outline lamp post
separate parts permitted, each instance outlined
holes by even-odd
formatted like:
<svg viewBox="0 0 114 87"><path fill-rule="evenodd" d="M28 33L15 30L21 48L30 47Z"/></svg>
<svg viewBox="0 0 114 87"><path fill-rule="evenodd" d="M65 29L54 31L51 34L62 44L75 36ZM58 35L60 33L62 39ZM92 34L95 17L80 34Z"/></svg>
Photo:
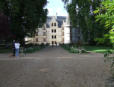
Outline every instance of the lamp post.
<svg viewBox="0 0 114 87"><path fill-rule="evenodd" d="M78 34L78 45L77 43L78 47L79 48L81 44L80 41L80 32L79 19L79 10L80 10L77 4L76 6L77 18L77 22Z"/></svg>
<svg viewBox="0 0 114 87"><path fill-rule="evenodd" d="M25 30L25 23L26 25L25 17L24 16L20 17L22 18L22 21L21 26L23 31L21 31L25 34L26 31ZM25 45L25 35L23 37L22 44L24 47Z"/></svg>

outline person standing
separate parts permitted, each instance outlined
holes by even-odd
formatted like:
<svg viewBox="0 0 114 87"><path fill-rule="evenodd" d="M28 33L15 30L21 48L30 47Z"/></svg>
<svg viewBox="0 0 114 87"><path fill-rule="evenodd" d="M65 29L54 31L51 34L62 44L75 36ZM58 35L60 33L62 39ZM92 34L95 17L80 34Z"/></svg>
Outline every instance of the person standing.
<svg viewBox="0 0 114 87"><path fill-rule="evenodd" d="M20 43L19 42L15 42L15 56L18 57L19 55Z"/></svg>
<svg viewBox="0 0 114 87"><path fill-rule="evenodd" d="M13 52L13 56L15 56L15 40L13 40L13 47L12 48Z"/></svg>

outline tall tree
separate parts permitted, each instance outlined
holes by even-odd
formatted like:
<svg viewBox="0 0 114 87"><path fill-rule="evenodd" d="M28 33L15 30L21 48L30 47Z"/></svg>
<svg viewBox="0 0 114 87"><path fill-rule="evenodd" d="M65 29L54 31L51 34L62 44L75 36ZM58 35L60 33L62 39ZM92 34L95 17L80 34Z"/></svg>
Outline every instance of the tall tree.
<svg viewBox="0 0 114 87"><path fill-rule="evenodd" d="M77 25L79 25L79 29L81 29L83 37L83 39L85 42L89 42L89 44L93 44L91 43L95 42L95 38L100 37L102 37L102 33L104 33L103 26L98 23L95 22L95 16L93 12L96 8L96 7L100 6L101 0L62 0L65 2L68 13L69 13L72 25L72 26L77 28ZM99 34L99 30L101 31ZM67 2L72 1L69 3Z"/></svg>
<svg viewBox="0 0 114 87"><path fill-rule="evenodd" d="M12 35L11 36L11 31L10 31L8 22L7 17L8 16L6 16L2 13L0 13L0 41L4 40L8 40Z"/></svg>
<svg viewBox="0 0 114 87"><path fill-rule="evenodd" d="M96 15L96 21L98 21L105 26L105 31L107 31L104 35L104 37L100 39L102 39L102 40L106 39L110 39L112 44L114 45L114 32L113 34L114 30L113 32L114 28L114 0L103 0L100 6L100 7L97 8L94 12Z"/></svg>
<svg viewBox="0 0 114 87"><path fill-rule="evenodd" d="M22 42L24 41L24 37L28 35L34 35L36 29L39 25L43 24L46 20L47 13L47 9L44 9L45 4L46 6L47 0L0 0L0 11L3 13L7 16L8 16L8 20L10 21L10 28L13 34L13 36L14 34L16 38L14 39L17 39L21 41Z"/></svg>

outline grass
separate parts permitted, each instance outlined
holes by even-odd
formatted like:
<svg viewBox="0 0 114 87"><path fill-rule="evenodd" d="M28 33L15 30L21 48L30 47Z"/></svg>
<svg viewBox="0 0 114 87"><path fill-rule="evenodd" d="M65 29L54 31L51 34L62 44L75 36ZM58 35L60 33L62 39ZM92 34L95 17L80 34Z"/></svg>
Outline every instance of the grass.
<svg viewBox="0 0 114 87"><path fill-rule="evenodd" d="M83 53L90 52L101 53L105 53L109 50L113 52L114 54L114 49L113 49L109 47L99 46L81 46L82 50L83 48L85 52ZM77 51L78 49L76 45L62 45L63 48L67 50L71 53L79 53Z"/></svg>
<svg viewBox="0 0 114 87"><path fill-rule="evenodd" d="M22 46L20 49L20 53L24 52L25 53L33 53L42 49L46 47L43 45L27 45L25 49L24 50ZM0 51L0 53L12 53L13 52L12 48L2 48L1 46Z"/></svg>
<svg viewBox="0 0 114 87"><path fill-rule="evenodd" d="M114 49L113 49L109 47L97 46L83 46L84 49L91 52L102 53L108 52L106 51L108 50L112 50L110 51L114 52Z"/></svg>

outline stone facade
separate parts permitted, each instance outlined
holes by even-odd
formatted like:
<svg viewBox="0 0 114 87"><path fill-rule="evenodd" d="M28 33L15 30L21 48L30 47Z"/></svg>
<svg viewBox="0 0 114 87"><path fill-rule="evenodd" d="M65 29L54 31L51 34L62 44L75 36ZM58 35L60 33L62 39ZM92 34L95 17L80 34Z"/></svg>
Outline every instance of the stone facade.
<svg viewBox="0 0 114 87"><path fill-rule="evenodd" d="M68 17L62 16L50 16L47 18L47 22L43 25L43 27L37 29L35 37L33 39L33 43L38 44L45 44L54 45L65 44L69 44L71 42L70 39L70 23Z"/></svg>

